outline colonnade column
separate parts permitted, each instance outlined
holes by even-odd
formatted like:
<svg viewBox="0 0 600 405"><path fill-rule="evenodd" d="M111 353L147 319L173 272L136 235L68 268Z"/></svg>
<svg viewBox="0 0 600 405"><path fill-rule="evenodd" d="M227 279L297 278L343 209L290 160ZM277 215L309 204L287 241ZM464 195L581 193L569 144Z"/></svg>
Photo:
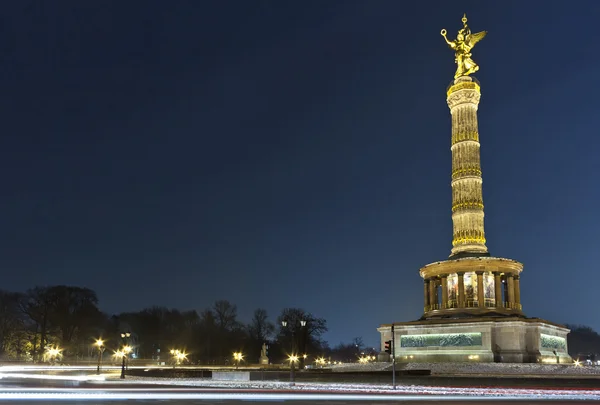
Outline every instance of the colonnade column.
<svg viewBox="0 0 600 405"><path fill-rule="evenodd" d="M429 301L429 279L424 279L424 305L425 311L427 311L430 304Z"/></svg>
<svg viewBox="0 0 600 405"><path fill-rule="evenodd" d="M437 285L436 280L432 278L431 280L430 278L429 289L430 294L429 298L430 304L430 310L437 309L435 306L438 304L437 293Z"/></svg>
<svg viewBox="0 0 600 405"><path fill-rule="evenodd" d="M465 300L464 279L464 272L459 272L457 273L458 279L458 307L460 308L464 308L465 306Z"/></svg>
<svg viewBox="0 0 600 405"><path fill-rule="evenodd" d="M518 275L515 275L514 278L514 293L515 303L519 305L517 305L518 307L520 304L520 280Z"/></svg>
<svg viewBox="0 0 600 405"><path fill-rule="evenodd" d="M448 296L447 279L447 275L446 277L445 275L441 277L442 301L442 309L446 309L447 308L448 300Z"/></svg>
<svg viewBox="0 0 600 405"><path fill-rule="evenodd" d="M507 292L508 298L507 300L509 304L508 307L511 308L515 302L514 285L514 277L511 273L506 276L507 280Z"/></svg>
<svg viewBox="0 0 600 405"><path fill-rule="evenodd" d="M483 272L476 272L477 278L477 293L478 307L482 309L485 305L484 298L485 296L484 291L483 276Z"/></svg>
<svg viewBox="0 0 600 405"><path fill-rule="evenodd" d="M502 286L501 273L495 271L494 275L495 297L495 306L498 307L503 307L504 305L502 299Z"/></svg>

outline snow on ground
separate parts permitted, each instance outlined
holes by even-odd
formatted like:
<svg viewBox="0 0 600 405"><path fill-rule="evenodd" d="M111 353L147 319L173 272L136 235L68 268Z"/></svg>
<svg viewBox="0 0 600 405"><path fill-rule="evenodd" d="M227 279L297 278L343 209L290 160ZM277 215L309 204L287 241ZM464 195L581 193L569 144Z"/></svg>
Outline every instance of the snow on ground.
<svg viewBox="0 0 600 405"><path fill-rule="evenodd" d="M129 384L170 385L176 386L256 390L279 390L303 392L359 393L368 394L424 395L422 394L488 397L513 397L528 398L539 397L557 399L577 399L600 400L600 389L594 389L518 388L498 388L492 387L486 388L464 387L436 387L413 385L398 385L395 391L388 385L358 384L326 383L311 383L297 382L294 386L290 386L289 382L255 381L244 382L236 381L214 381L210 379L180 379L137 377L127 377L127 380L108 380L112 383L119 381L124 385ZM100 386L106 382L94 382Z"/></svg>
<svg viewBox="0 0 600 405"><path fill-rule="evenodd" d="M391 363L379 362L375 362L371 363L362 364L356 363L350 363L335 365L328 365L327 368L330 368L334 372L349 372L347 371L355 372L362 371L366 372L381 371L391 369Z"/></svg>
<svg viewBox="0 0 600 405"><path fill-rule="evenodd" d="M406 370L418 370L427 369L432 371L432 375L482 374L485 375L510 375L514 376L523 375L567 375L571 376L580 375L600 375L600 367L596 366L576 366L572 364L552 364L504 363L409 363L402 366L401 369Z"/></svg>
<svg viewBox="0 0 600 405"><path fill-rule="evenodd" d="M396 363L396 370L431 370L432 375L461 375L465 374L470 375L474 374L494 376L501 375L519 376L546 375L555 375L572 376L579 375L600 376L600 366L576 366L573 364L543 364L511 363ZM348 364L334 365L329 366L332 372L354 372L391 371L391 363L372 363L366 364L346 363Z"/></svg>

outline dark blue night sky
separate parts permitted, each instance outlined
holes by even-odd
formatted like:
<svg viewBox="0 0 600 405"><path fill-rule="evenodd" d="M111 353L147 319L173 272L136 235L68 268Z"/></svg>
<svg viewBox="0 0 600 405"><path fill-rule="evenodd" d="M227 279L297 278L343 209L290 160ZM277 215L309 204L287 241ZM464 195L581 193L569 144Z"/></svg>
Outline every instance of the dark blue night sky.
<svg viewBox="0 0 600 405"><path fill-rule="evenodd" d="M417 319L423 311L421 266L447 257L451 249L450 116L444 93L454 74L453 52L444 43L439 30L447 28L453 39L466 11L472 31L487 30L488 35L473 51L483 92L479 115L488 246L492 255L516 259L526 264L521 283L524 313L557 322L582 323L600 329L600 319L589 310L596 307L599 286L600 172L600 56L599 1L324 1L31 1L2 2L0 29L1 204L0 257L4 289L22 291L35 285L64 284L86 286L97 291L102 309L111 313L157 305L200 310L223 298L237 304L243 321L258 307L265 307L273 319L283 307L298 306L328 320L330 344L362 336L367 343L377 343L379 323Z"/></svg>

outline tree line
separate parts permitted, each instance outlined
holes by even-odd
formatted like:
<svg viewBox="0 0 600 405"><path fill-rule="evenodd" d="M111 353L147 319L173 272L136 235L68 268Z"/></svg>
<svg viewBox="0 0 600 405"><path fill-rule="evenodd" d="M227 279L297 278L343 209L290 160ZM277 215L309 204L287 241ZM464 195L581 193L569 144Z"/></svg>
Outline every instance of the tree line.
<svg viewBox="0 0 600 405"><path fill-rule="evenodd" d="M130 337L127 342L133 349L131 357L168 362L171 350L179 350L187 353L187 361L193 364L228 364L233 352L242 352L248 363L257 363L263 343L268 346L268 355L271 362L283 362L289 354L309 354L312 359L318 356L340 361L355 361L366 349L359 338L348 344L341 344L332 349L322 337L327 330L327 321L299 308L285 308L272 322L265 309L257 308L248 324L239 321L236 305L226 300L218 300L210 307L200 312L193 310L181 310L154 306L134 312L126 312L114 315L103 313L98 307L98 297L92 289L73 286L58 285L32 288L23 293L0 290L0 359L5 360L41 362L48 348L60 348L62 358L65 362L90 359L97 355L96 339L101 338L109 352L118 350L124 343L120 335L129 331Z"/></svg>

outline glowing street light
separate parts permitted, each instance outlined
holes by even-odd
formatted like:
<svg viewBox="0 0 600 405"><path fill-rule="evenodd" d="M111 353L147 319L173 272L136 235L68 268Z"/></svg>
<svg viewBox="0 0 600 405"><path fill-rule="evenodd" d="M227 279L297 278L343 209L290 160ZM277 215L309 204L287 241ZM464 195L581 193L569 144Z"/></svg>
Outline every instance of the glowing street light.
<svg viewBox="0 0 600 405"><path fill-rule="evenodd" d="M126 356L125 352L121 350L116 350L118 351L114 351L113 356L114 357L117 359L120 359Z"/></svg>
<svg viewBox="0 0 600 405"><path fill-rule="evenodd" d="M58 357L60 357L62 353L62 349L56 346L50 346L46 347L45 357L51 362L55 361Z"/></svg>
<svg viewBox="0 0 600 405"><path fill-rule="evenodd" d="M180 364L187 358L187 354L183 351L178 350L174 349L171 349L170 352L173 357L174 361L174 367Z"/></svg>
<svg viewBox="0 0 600 405"><path fill-rule="evenodd" d="M131 350L130 346L128 345L128 341L132 333L128 332L124 332L120 334L120 335L123 342L123 349L121 350L122 356L122 363L121 374L120 378L123 379L125 378L125 364L127 355Z"/></svg>
<svg viewBox="0 0 600 405"><path fill-rule="evenodd" d="M236 363L236 369L238 368L240 363L243 359L243 357L244 357L242 352L234 352L233 355L233 357Z"/></svg>
<svg viewBox="0 0 600 405"><path fill-rule="evenodd" d="M97 374L100 374L102 359L103 353L105 349L104 341L100 338L98 339L97 339L94 345L97 346L98 350L98 359L97 370Z"/></svg>
<svg viewBox="0 0 600 405"><path fill-rule="evenodd" d="M294 331L295 333L295 329L293 325L290 325L291 332L292 336L292 348L291 353L288 359L290 362L290 385L293 386L295 385L295 363L300 359L296 354ZM305 332L307 321L302 319L300 322L301 329ZM288 321L284 319L280 322L283 328L288 328Z"/></svg>

